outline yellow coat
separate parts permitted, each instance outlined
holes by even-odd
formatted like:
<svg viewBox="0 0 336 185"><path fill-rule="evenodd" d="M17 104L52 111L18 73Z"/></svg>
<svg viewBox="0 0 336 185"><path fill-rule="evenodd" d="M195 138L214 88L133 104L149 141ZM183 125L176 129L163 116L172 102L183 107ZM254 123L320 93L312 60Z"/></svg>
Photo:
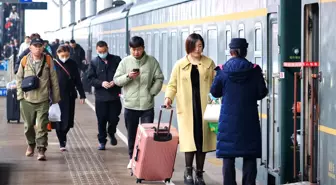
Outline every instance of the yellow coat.
<svg viewBox="0 0 336 185"><path fill-rule="evenodd" d="M178 124L180 152L189 152L196 151L196 146L194 141L193 126L193 115L192 98L191 71L192 67L190 63L185 56L175 64L175 65L172 71L170 79L166 89L165 97L169 98L173 101L176 96L176 108ZM207 104L208 96L215 74L214 67L215 69L215 63L209 58L205 56L202 56L201 61L198 67L199 72L200 76L200 91L202 110L202 114L204 114ZM203 121L203 152L207 152L216 150L216 134L209 130L208 123Z"/></svg>

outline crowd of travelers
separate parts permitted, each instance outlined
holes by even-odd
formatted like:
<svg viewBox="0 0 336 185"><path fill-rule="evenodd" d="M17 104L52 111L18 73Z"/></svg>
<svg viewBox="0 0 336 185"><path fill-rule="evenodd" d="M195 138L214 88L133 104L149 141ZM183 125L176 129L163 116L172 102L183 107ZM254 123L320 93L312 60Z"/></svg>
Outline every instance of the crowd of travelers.
<svg viewBox="0 0 336 185"><path fill-rule="evenodd" d="M24 122L25 133L28 146L26 156L33 156L37 147L37 160L46 160L45 154L48 144L48 109L53 104L59 104L61 115L61 121L55 124L60 150L66 153L67 133L74 126L75 102L78 97L80 102L84 105L86 97L84 87L83 78L87 78L90 87L93 86L95 90L95 106L98 130L98 150L105 150L108 137L112 146L117 146L116 129L119 122L122 108L124 106L124 113L125 125L127 129L129 162L126 168L131 168L133 152L138 123L154 123L154 99L161 91L163 85L164 77L160 65L156 58L146 53L143 37L135 36L129 39L130 55L122 59L118 56L109 52L108 44L103 40L96 43L97 56L87 65L85 61L85 52L82 47L73 40L61 44L57 38L50 46L37 34L33 34L26 39L15 68L18 89L17 93ZM203 178L205 157L208 152L216 151L217 157L223 159L223 184L228 185L236 185L235 168L235 158L240 157L244 158L243 177L243 185L254 185L256 181L257 171L256 159L261 157L261 134L259 122L257 101L263 99L268 92L260 67L246 60L248 44L244 38L232 38L230 45L230 53L232 57L224 64L216 67L214 61L202 53L205 45L202 36L193 32L186 40L185 47L187 55L177 61L171 73L162 103L168 108L176 101L180 151L185 153L185 162L184 183L188 185L206 185ZM218 125L218 133L211 132L203 115L207 106L210 92L214 98L221 98L221 107ZM122 103L120 96L122 88L124 98ZM195 158L196 168L192 167Z"/></svg>
<svg viewBox="0 0 336 185"><path fill-rule="evenodd" d="M7 59L11 57L11 56L15 56L19 51L19 45L20 25L21 23L17 8L8 3L4 3L3 6L4 6L3 10L4 20L4 27L0 29L0 32L2 32L0 39L0 53L1 53L0 57L0 61L3 59Z"/></svg>

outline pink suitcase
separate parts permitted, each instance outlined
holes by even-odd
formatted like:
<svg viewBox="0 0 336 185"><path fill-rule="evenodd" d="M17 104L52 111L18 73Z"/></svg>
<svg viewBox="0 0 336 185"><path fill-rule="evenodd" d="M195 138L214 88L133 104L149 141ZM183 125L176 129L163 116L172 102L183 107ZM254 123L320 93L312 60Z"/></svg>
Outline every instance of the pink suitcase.
<svg viewBox="0 0 336 185"><path fill-rule="evenodd" d="M147 181L161 181L170 182L173 173L178 144L179 140L178 133L177 129L171 126L172 118L173 114L173 110L171 110L169 123L160 124L162 113L162 108L159 114L158 124L152 123L144 123L139 125L138 127L132 160L132 176L133 174L137 177L136 183L141 183L142 180Z"/></svg>

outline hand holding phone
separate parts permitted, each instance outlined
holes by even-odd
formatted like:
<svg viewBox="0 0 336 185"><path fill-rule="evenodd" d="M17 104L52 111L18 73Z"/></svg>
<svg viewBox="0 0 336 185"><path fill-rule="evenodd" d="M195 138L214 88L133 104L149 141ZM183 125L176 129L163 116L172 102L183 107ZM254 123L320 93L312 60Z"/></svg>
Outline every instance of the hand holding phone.
<svg viewBox="0 0 336 185"><path fill-rule="evenodd" d="M139 69L134 69L128 74L129 78L133 79L137 78L137 77L139 74Z"/></svg>
<svg viewBox="0 0 336 185"><path fill-rule="evenodd" d="M139 68L136 68L132 70L132 72L139 73Z"/></svg>

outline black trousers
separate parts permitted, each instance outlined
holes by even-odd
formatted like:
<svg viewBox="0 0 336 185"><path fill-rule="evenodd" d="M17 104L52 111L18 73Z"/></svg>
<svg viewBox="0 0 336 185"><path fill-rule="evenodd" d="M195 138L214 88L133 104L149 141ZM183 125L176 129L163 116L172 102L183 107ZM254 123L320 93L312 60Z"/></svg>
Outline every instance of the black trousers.
<svg viewBox="0 0 336 185"><path fill-rule="evenodd" d="M56 132L60 145L60 147L64 147L66 146L67 136L68 131L69 133L70 127L64 128L62 128L62 126L60 124L56 124Z"/></svg>
<svg viewBox="0 0 336 185"><path fill-rule="evenodd" d="M147 110L134 110L125 108L124 114L125 118L125 122L128 134L128 144L129 156L130 160L132 158L134 145L137 131L139 122L139 119L141 119L141 123L153 123L154 121L154 108Z"/></svg>
<svg viewBox="0 0 336 185"><path fill-rule="evenodd" d="M256 158L244 158L243 161L243 174L242 185L256 185L257 169L257 165ZM223 177L223 185L237 185L236 180L235 158L224 158L223 161L223 167L222 171Z"/></svg>
<svg viewBox="0 0 336 185"><path fill-rule="evenodd" d="M120 120L119 116L121 112L121 107L122 107L120 99L112 101L98 101L96 100L95 104L96 114L98 122L98 137L99 143L105 144L107 141L106 136L107 138L107 132L109 135L113 135L116 133L116 129L119 121Z"/></svg>

